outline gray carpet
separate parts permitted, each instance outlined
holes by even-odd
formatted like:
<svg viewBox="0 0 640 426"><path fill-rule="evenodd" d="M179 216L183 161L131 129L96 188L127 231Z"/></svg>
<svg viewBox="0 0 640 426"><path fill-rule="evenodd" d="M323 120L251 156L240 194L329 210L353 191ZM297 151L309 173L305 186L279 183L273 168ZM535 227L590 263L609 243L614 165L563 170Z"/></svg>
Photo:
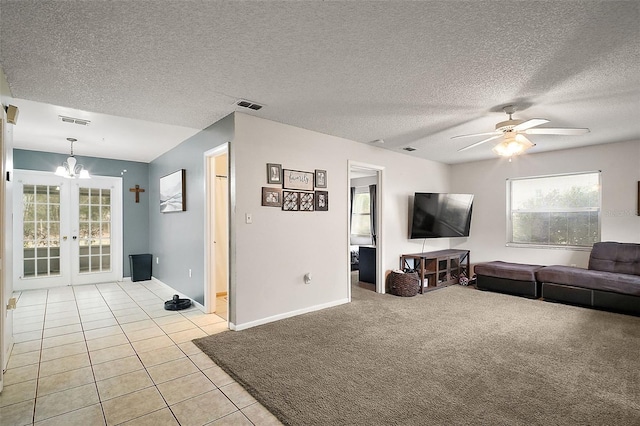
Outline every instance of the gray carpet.
<svg viewBox="0 0 640 426"><path fill-rule="evenodd" d="M193 341L286 425L449 425L453 424L520 425L588 424L593 425L640 425L640 318L452 286L411 298L381 295L353 286L352 303L237 332L227 332Z"/></svg>

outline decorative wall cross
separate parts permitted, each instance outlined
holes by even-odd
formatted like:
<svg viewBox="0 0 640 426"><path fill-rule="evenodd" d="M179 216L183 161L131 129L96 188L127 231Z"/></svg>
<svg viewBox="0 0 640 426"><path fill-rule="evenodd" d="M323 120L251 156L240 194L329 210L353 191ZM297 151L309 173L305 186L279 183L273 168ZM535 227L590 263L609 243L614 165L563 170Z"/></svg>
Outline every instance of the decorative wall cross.
<svg viewBox="0 0 640 426"><path fill-rule="evenodd" d="M145 190L141 188L140 187L139 185L135 185L135 187L128 190L131 192L135 192L135 202L138 203L139 203L139 195L141 192L145 192Z"/></svg>

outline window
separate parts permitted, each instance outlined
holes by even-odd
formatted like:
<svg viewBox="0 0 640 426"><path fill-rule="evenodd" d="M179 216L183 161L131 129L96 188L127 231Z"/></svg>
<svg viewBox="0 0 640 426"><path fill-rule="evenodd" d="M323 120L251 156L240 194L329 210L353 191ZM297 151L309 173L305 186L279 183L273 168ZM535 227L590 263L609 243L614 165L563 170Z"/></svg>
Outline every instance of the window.
<svg viewBox="0 0 640 426"><path fill-rule="evenodd" d="M522 246L571 247L590 247L596 242L600 241L600 172L584 173L513 179L507 179L508 238L507 245Z"/></svg>
<svg viewBox="0 0 640 426"><path fill-rule="evenodd" d="M370 210L370 195L367 188L363 188L363 191L367 189L367 192L359 192L360 188L357 188L354 196L351 227L351 234L354 236L371 237Z"/></svg>

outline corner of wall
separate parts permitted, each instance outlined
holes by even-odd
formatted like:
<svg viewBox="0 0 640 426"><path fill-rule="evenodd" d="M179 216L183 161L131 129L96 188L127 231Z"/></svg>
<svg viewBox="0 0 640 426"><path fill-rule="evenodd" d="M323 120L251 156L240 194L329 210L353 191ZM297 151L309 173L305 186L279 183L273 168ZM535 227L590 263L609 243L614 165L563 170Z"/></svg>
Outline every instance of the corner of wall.
<svg viewBox="0 0 640 426"><path fill-rule="evenodd" d="M0 64L0 100L5 107L8 102L8 98L11 98L12 96L9 84L3 69Z"/></svg>

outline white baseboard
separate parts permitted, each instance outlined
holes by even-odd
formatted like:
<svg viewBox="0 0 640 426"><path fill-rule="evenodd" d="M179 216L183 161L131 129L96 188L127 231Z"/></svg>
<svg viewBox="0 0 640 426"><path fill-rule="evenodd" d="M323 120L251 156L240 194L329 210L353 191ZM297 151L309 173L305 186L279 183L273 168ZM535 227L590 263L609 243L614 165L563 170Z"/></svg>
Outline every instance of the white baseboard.
<svg viewBox="0 0 640 426"><path fill-rule="evenodd" d="M284 313L256 320L241 324L236 324L229 322L229 328L232 330L239 331L272 322L320 310L344 304L349 302L349 298L338 300L297 310Z"/></svg>
<svg viewBox="0 0 640 426"><path fill-rule="evenodd" d="M173 293L177 294L182 298L187 298L191 300L193 305L203 312L205 312L205 309L203 305L194 300L190 297L176 290L170 286L156 278L152 276L150 280L164 287L169 290Z"/></svg>
<svg viewBox="0 0 640 426"><path fill-rule="evenodd" d="M344 304L349 303L350 299L346 298L326 303L279 314L241 324L235 324L229 321L228 324L230 330L239 331L276 321L328 308ZM152 276L150 280L162 286L181 297L188 298L190 297L183 294L156 278ZM203 312L205 312L204 306L190 298L192 302L197 308Z"/></svg>

